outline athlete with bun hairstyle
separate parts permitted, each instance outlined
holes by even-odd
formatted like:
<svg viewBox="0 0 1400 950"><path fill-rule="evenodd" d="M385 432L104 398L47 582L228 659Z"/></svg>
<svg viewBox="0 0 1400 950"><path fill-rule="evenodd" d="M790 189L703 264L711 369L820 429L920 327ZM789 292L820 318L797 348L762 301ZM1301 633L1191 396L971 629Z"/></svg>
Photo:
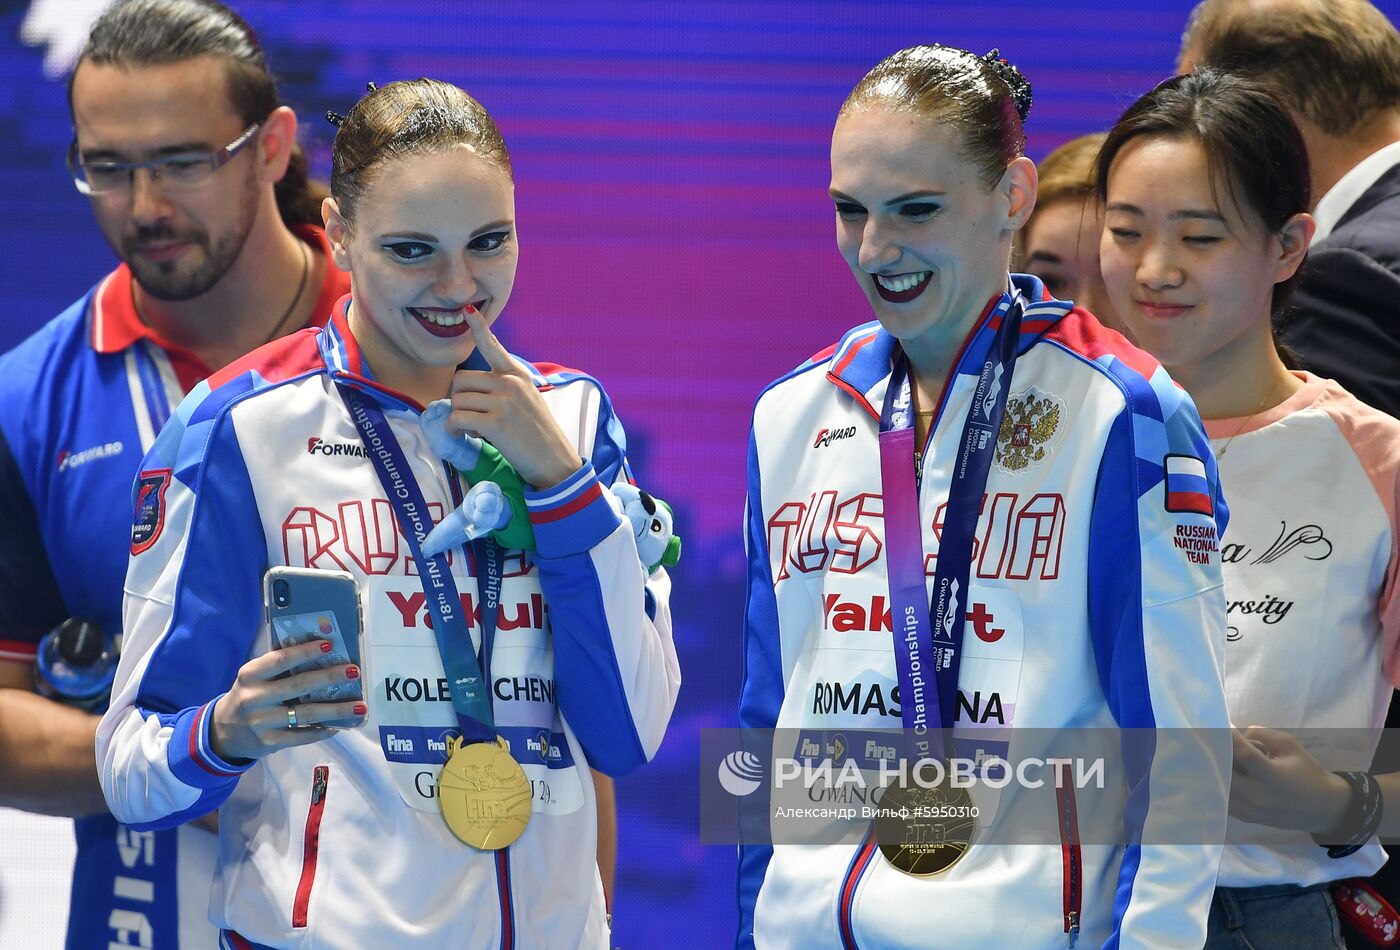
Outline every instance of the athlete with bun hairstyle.
<svg viewBox="0 0 1400 950"><path fill-rule="evenodd" d="M1113 778L1127 791L1127 811L1108 816L1114 838L1084 841L1081 821L1104 822L1066 780L1037 788L976 782L963 799L947 783L929 791L893 784L879 803L931 801L963 821L864 829L843 840L798 844L774 821L769 842L746 834L739 859L740 946L869 948L1129 946L1174 949L1201 945L1223 835L1229 768L1222 666L1225 612L1217 539L1226 517L1205 432L1189 398L1154 360L1028 276L1007 274L1013 238L1033 212L1036 168L1023 154L1030 84L999 56L934 45L904 49L878 64L852 90L837 118L830 152L836 243L876 316L771 385L757 400L750 441L746 519L749 577L741 725L776 731L765 754L802 761L820 743L867 774L888 757L864 730L897 730L909 758L967 760L988 749L1013 762L1034 754L1049 734L1102 729L1131 752ZM1025 837L1002 834L1002 815L1029 823ZM852 434L827 442L813 435L839 428Z"/></svg>
<svg viewBox="0 0 1400 950"><path fill-rule="evenodd" d="M218 809L221 848L211 911L227 947L609 947L604 894L595 859L597 801L591 768L617 776L650 760L662 740L680 686L664 568L643 564L633 529L611 489L630 485L624 433L600 384L578 371L527 363L509 354L491 332L513 290L518 252L512 169L504 142L487 110L456 86L424 78L371 90L342 120L333 147L332 196L322 206L331 254L351 276L351 293L333 306L327 325L256 351L194 390L146 457L136 505L124 616L127 643L97 745L100 778L113 814L138 828L163 827ZM307 670L331 644L323 639L275 649L263 611L263 574L275 566L349 572L359 584L364 631L359 662ZM425 544L430 528L487 485L519 496L508 544L495 533L438 547ZM307 452L314 440L342 448L332 456ZM478 461L491 456L490 479L478 476Z"/></svg>

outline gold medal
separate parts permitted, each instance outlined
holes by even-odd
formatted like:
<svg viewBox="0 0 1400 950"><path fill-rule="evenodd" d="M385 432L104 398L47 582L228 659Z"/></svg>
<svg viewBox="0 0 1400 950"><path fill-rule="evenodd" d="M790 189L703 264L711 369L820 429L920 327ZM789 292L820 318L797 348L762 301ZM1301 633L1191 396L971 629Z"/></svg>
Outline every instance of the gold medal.
<svg viewBox="0 0 1400 950"><path fill-rule="evenodd" d="M457 838L474 848L492 851L507 847L523 833L532 812L532 788L522 768L511 755L504 739L463 745L461 737L450 739L448 746L448 761L442 768L438 783L438 800L445 823Z"/></svg>
<svg viewBox="0 0 1400 950"><path fill-rule="evenodd" d="M949 785L945 777L943 784L932 788L898 783L887 788L880 802L875 825L876 840L884 857L896 869L914 876L932 876L948 870L967 853L975 836L977 808L968 789Z"/></svg>

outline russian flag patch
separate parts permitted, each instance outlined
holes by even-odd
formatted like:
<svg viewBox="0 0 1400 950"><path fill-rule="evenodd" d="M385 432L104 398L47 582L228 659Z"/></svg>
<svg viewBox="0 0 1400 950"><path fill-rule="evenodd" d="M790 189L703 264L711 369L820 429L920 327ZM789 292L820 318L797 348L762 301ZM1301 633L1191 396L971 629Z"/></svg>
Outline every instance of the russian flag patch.
<svg viewBox="0 0 1400 950"><path fill-rule="evenodd" d="M1213 517L1213 506L1204 463L1200 458L1184 455L1167 455L1164 459L1165 509L1170 512L1188 512Z"/></svg>

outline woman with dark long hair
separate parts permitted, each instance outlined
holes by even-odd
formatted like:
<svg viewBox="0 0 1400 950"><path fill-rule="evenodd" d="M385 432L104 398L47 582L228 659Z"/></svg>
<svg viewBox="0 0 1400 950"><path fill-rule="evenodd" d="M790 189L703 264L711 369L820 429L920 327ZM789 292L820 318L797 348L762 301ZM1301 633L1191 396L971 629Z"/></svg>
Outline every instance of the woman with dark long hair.
<svg viewBox="0 0 1400 950"><path fill-rule="evenodd" d="M1108 292L1138 341L1162 361L1199 406L1214 448L1231 513L1224 572L1230 620L1225 669L1228 705L1236 730L1230 830L1211 914L1209 947L1306 948L1344 946L1330 892L1333 881L1374 873L1386 858L1375 835L1382 826L1381 791L1399 777L1368 774L1397 676L1400 598L1395 598L1397 477L1400 473L1400 422L1363 404L1334 381L1290 368L1274 342L1275 315L1284 310L1313 235L1305 143L1286 110L1254 82L1203 68L1165 82L1131 106L1110 132L1099 158L1098 186L1107 208L1101 258Z"/></svg>

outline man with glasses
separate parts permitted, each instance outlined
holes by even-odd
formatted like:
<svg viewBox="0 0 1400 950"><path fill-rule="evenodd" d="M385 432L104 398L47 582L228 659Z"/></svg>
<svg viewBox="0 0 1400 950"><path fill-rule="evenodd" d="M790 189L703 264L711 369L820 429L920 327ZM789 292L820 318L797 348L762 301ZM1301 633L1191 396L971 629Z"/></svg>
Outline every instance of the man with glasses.
<svg viewBox="0 0 1400 950"><path fill-rule="evenodd" d="M168 186L177 189L201 185L254 138L260 127L260 123L253 123L236 140L216 152L176 153L142 162L125 162L108 159L84 159L75 137L68 150L67 165L79 193L89 196L129 189L133 183L135 171L142 168L150 169L153 180L164 178Z"/></svg>
<svg viewBox="0 0 1400 950"><path fill-rule="evenodd" d="M319 223L319 197L309 191L292 111L281 105L256 38L238 15L211 0L128 0L99 19L69 82L75 135L67 165L121 264L76 303L0 361L0 805L75 818L78 847L67 946L214 947L220 938L207 919L216 837L200 827L151 832L119 826L107 812L96 775L94 741L97 716L34 694L36 647L46 633L72 617L97 625L110 652L118 649L123 585L131 536L132 484L144 453L182 395L205 377L267 341L325 319L335 299L349 290L348 277L333 266Z"/></svg>

